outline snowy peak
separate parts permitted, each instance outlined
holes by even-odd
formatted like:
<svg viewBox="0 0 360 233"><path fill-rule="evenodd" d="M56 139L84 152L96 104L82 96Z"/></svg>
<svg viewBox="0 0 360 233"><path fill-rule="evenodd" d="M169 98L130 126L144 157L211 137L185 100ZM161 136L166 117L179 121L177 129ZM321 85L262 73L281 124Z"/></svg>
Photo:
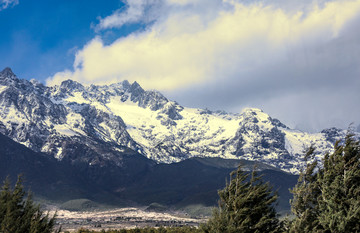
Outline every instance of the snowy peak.
<svg viewBox="0 0 360 233"><path fill-rule="evenodd" d="M264 124L272 125L274 127L285 128L289 128L277 119L269 116L269 115L263 112L263 110L256 108L246 108L242 110L241 115L244 122L251 122L255 124L259 123Z"/></svg>
<svg viewBox="0 0 360 233"><path fill-rule="evenodd" d="M246 108L244 109L243 109L240 115L243 121L242 121L243 123L252 124L250 123L256 124L260 122L266 124L266 123L270 124L271 123L271 119L269 115L265 113L260 109L254 108Z"/></svg>
<svg viewBox="0 0 360 233"><path fill-rule="evenodd" d="M54 87L46 87L34 80L30 81L17 79L15 75L11 75L12 80L1 83L0 94L0 132L35 151L44 152L60 160L65 159L85 161L94 164L103 163L100 161L111 161L116 164L121 165L121 158L120 153L125 148L138 149L137 145L131 138L126 130L126 126L121 117L115 116L107 111L103 108L97 108L91 105L91 100L80 102L81 98L87 94L85 87L78 83L71 80L64 81L60 86ZM84 152L80 151L87 151L86 155L79 156ZM6 74L10 74L7 70Z"/></svg>
<svg viewBox="0 0 360 233"><path fill-rule="evenodd" d="M237 157L245 157L249 160L263 160L282 169L288 169L288 167L279 164L275 165L281 161L287 163L290 158L289 153L285 147L285 135L281 128L286 128L281 122L272 119L270 116L259 109L244 109L240 115L240 121L238 130L237 130L235 139L236 149L235 153Z"/></svg>
<svg viewBox="0 0 360 233"><path fill-rule="evenodd" d="M125 102L129 100L134 103L138 104L139 107L145 108L149 108L153 111L158 110L163 107L170 101L160 93L156 91L145 91L136 81L131 84L126 80L125 81L107 86L91 85L89 87L85 87L81 84L77 82L71 80L67 80L62 82L60 86L54 86L54 91L50 94L56 97L61 97L61 98L78 96L82 98L86 101L100 101L103 105L109 102L111 98L116 97L120 97L121 101Z"/></svg>

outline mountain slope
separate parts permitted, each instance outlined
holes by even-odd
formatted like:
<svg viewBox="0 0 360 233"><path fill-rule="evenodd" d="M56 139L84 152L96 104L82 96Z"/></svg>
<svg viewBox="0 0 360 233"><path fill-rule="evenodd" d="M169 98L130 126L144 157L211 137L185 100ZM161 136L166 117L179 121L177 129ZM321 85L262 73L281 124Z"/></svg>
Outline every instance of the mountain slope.
<svg viewBox="0 0 360 233"><path fill-rule="evenodd" d="M172 163L195 157L213 157L231 159L243 159L263 162L288 172L298 173L303 164L302 156L304 148L314 144L320 152L332 150L332 144L346 132L339 129L329 129L316 134L312 134L290 129L276 119L272 118L261 110L252 108L246 109L240 114L230 114L225 112L186 108L173 101L169 100L157 91L146 91L136 82L131 84L127 81L109 85L99 86L95 85L85 86L71 80L63 81L60 86L47 87L37 82L18 79L8 67L0 75L0 132L35 151L43 152L55 158L73 163L81 162L89 166L110 164L121 167L123 154L127 151L135 151L154 161L162 163Z"/></svg>
<svg viewBox="0 0 360 233"><path fill-rule="evenodd" d="M13 141L0 133L0 180L4 180L8 175L14 183L19 174L23 174L24 183L26 187L31 189L38 196L44 197L56 200L57 199L63 200L75 198L85 195L86 190L92 190L87 186L90 184L80 182L79 177L77 172L69 167L44 154L35 152L20 144Z"/></svg>
<svg viewBox="0 0 360 233"><path fill-rule="evenodd" d="M241 160L226 160L218 158L194 158L177 163L146 166L141 166L138 160L134 160L135 156L129 156L124 163L129 168L104 167L88 168L79 164L70 164L57 160L42 153L35 152L1 134L0 135L0 180L4 180L6 176L10 176L13 182L18 174L23 174L25 186L35 193L36 197L62 203L70 200L84 198L102 203L114 205L131 205L135 203L144 205L148 205L155 202L171 206L182 207L199 204L206 206L215 206L218 198L217 191L225 186L225 179L228 179L230 172L237 168L237 164L242 164L245 170L249 170L254 166L254 162ZM265 180L270 182L279 192L280 197L278 209L288 211L290 195L289 190L296 183L297 177L284 172L274 170L265 164L258 164L258 168L260 168Z"/></svg>

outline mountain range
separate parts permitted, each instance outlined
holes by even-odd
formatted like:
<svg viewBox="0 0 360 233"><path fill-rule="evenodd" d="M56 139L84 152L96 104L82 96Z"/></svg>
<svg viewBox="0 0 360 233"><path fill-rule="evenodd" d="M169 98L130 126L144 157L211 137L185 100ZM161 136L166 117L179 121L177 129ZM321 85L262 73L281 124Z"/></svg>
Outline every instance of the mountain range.
<svg viewBox="0 0 360 233"><path fill-rule="evenodd" d="M168 205L182 205L198 203L209 205L216 204L217 190L223 187L230 172L242 163L248 171L257 163L258 169L279 191L281 197L280 206L284 209L289 209L290 188L296 183L298 173L304 164L303 152L306 147L315 144L318 154L317 160L324 151L331 151L335 142L345 136L346 130L334 128L325 129L318 133L308 133L292 129L259 109L248 108L237 114L205 109L188 108L168 99L158 91L143 89L137 82L131 83L125 81L109 85L95 85L85 86L69 79L56 86L46 86L35 80L19 79L10 68L5 68L0 74L0 179L10 174L13 178L20 173L24 173L29 185L39 195L53 200L64 201L83 197L103 202L111 199L115 203L135 202L141 204L156 202Z"/></svg>
<svg viewBox="0 0 360 233"><path fill-rule="evenodd" d="M313 144L321 152L332 150L333 143L345 135L347 131L335 128L326 129L318 133L308 133L292 129L258 109L252 108L244 109L240 114L233 114L222 111L212 111L205 109L186 108L173 101L169 100L158 91L146 91L136 82L131 84L127 81L109 85L94 85L86 86L71 80L64 81L58 86L47 87L35 80L18 79L10 68L5 68L0 74L0 132L36 152L42 152L60 161L65 160L74 163L81 161L89 165L110 163L121 167L121 153L127 150L135 151L158 163L172 163L195 157L215 157L227 159L242 159L261 162L294 174L298 173L303 165L303 150Z"/></svg>

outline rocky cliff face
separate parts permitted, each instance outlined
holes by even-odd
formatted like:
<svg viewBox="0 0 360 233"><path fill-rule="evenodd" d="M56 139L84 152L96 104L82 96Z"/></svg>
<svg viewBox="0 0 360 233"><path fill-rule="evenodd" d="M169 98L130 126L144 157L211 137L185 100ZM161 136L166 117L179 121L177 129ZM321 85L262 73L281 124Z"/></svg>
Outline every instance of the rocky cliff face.
<svg viewBox="0 0 360 233"><path fill-rule="evenodd" d="M123 151L136 151L157 162L171 163L194 157L238 158L263 162L289 172L297 173L303 164L302 156L304 148L314 144L321 151L331 150L334 142L346 133L342 130L333 128L315 134L310 134L288 128L278 120L258 109L245 109L241 114L234 114L182 107L177 103L169 100L157 91L146 91L136 82L131 84L127 81L110 85L99 86L95 85L85 86L72 80L63 81L60 86L48 87L34 80L30 81L18 79L8 67L0 73L0 132L33 150L44 152L60 160L68 160L74 163L81 161L90 165L111 163L121 167Z"/></svg>

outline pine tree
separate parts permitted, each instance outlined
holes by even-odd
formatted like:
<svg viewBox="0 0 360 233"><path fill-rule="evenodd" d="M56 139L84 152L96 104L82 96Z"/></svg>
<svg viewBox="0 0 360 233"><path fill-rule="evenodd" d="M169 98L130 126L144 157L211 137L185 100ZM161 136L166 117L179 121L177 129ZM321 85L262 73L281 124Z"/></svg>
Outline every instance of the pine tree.
<svg viewBox="0 0 360 233"><path fill-rule="evenodd" d="M348 133L343 143L337 142L334 147L334 152L325 154L321 165L315 161L307 164L306 168L300 175L298 183L293 190L294 198L291 202L293 212L296 217L290 226L290 232L360 232L360 142L355 140L353 134ZM307 152L307 157L314 157L314 147Z"/></svg>
<svg viewBox="0 0 360 233"><path fill-rule="evenodd" d="M308 161L309 158L314 160L308 163L305 170L301 172L297 184L291 191L295 197L290 201L291 205L291 209L293 213L296 217L294 221L291 222L291 227L290 232L309 232L318 230L319 223L317 217L319 213L318 206L318 199L321 194L317 181L318 174L314 172L318 167L318 162L313 158L315 149L312 145L306 153L305 157L305 161Z"/></svg>
<svg viewBox="0 0 360 233"><path fill-rule="evenodd" d="M25 201L24 199L26 195L23 188L22 181L20 175L13 190L11 189L10 184L10 180L7 178L5 181L0 193L0 232L7 233L38 233L40 232L45 233L49 233L54 231L55 220L55 216L49 218L48 214L44 214L41 210L39 205L35 205L32 200L32 195L28 194ZM59 228L58 232L61 230Z"/></svg>
<svg viewBox="0 0 360 233"><path fill-rule="evenodd" d="M206 232L245 232L279 232L279 223L274 206L278 196L274 194L268 183L263 183L260 176L259 177L254 169L248 182L249 175L243 172L240 167L236 171L232 172L230 181L223 190L219 191L219 208L215 209L214 210L212 218L201 228Z"/></svg>
<svg viewBox="0 0 360 233"><path fill-rule="evenodd" d="M11 199L10 190L10 182L8 177L7 177L2 188L1 187L0 198L0 229L1 231L1 227L2 223L7 211L7 203L9 203Z"/></svg>

